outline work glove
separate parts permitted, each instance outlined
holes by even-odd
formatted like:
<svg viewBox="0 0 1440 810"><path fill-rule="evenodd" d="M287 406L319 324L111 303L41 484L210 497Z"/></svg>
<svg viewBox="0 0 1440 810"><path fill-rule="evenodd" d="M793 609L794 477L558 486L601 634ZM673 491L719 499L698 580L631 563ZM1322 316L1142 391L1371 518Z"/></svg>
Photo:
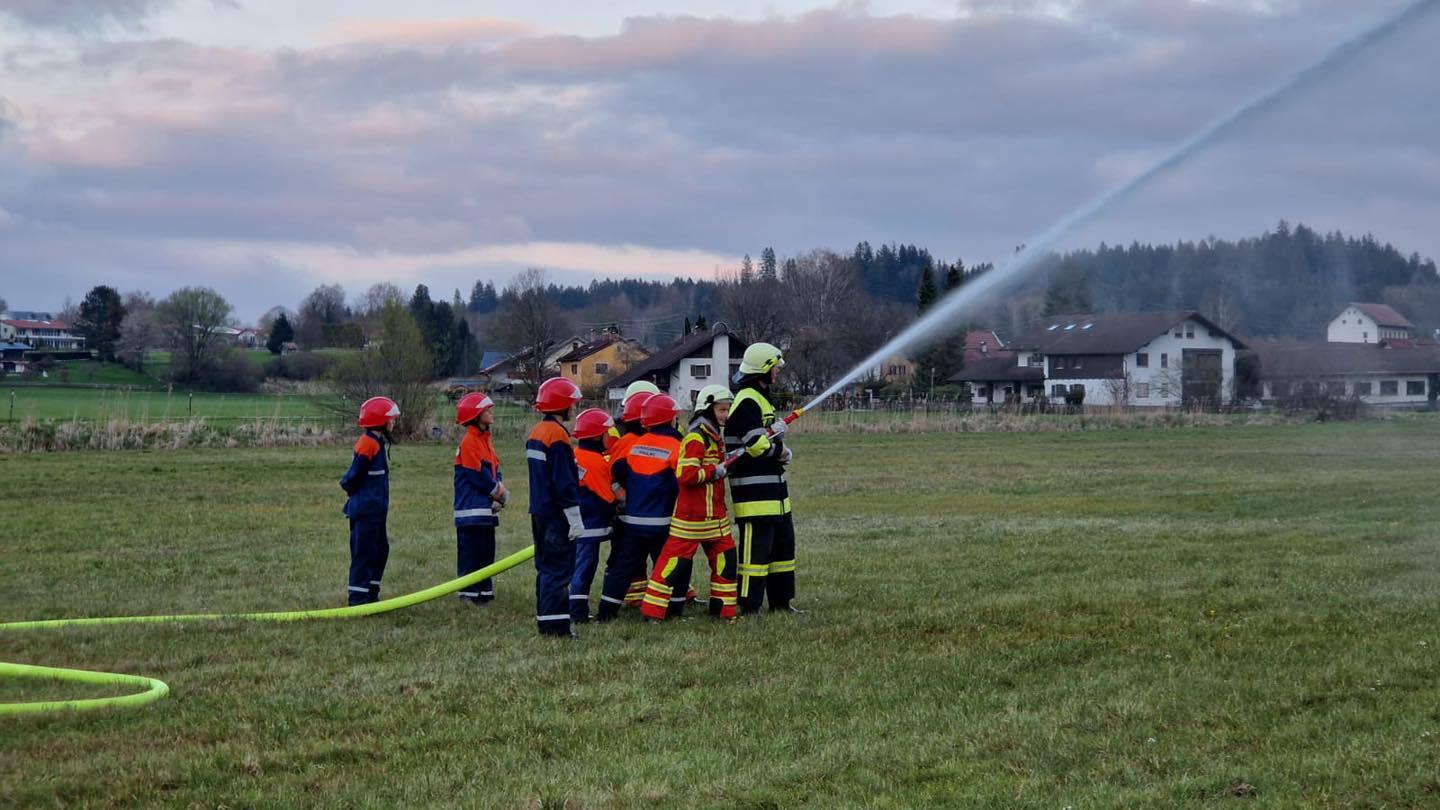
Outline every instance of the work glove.
<svg viewBox="0 0 1440 810"><path fill-rule="evenodd" d="M568 529L567 536L570 541L576 541L582 534L584 529L579 506L578 505L563 510L568 523Z"/></svg>
<svg viewBox="0 0 1440 810"><path fill-rule="evenodd" d="M497 483L491 494L494 509L500 509L505 507L508 503L509 491L501 481Z"/></svg>
<svg viewBox="0 0 1440 810"><path fill-rule="evenodd" d="M769 425L768 430L772 439L780 439L785 435L788 429L787 423L782 419L777 419Z"/></svg>
<svg viewBox="0 0 1440 810"><path fill-rule="evenodd" d="M725 479L729 473L728 465L722 463L715 466L712 474L713 476L713 480L718 481Z"/></svg>
<svg viewBox="0 0 1440 810"><path fill-rule="evenodd" d="M784 446L779 460L782 466L788 466L793 457L793 452L789 446Z"/></svg>

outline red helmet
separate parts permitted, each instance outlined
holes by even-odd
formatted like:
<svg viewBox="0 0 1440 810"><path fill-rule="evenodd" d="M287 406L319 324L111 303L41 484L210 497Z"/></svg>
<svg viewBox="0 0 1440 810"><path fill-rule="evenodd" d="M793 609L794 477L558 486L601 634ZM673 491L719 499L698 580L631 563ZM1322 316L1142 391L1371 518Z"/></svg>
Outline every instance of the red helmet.
<svg viewBox="0 0 1440 810"><path fill-rule="evenodd" d="M534 408L540 412L549 414L565 412L582 398L582 394L578 386L570 380L563 377L557 377L544 381L538 389Z"/></svg>
<svg viewBox="0 0 1440 810"><path fill-rule="evenodd" d="M484 412L493 408L494 404L490 397L482 392L473 392L462 397L457 404L455 420L456 424L463 425L468 423L480 416Z"/></svg>
<svg viewBox="0 0 1440 810"><path fill-rule="evenodd" d="M357 422L358 426L370 428L380 428L385 427L389 419L400 416L400 410L395 402L389 398L381 396L368 399L362 404Z"/></svg>
<svg viewBox="0 0 1440 810"><path fill-rule="evenodd" d="M673 398L667 395L653 395L643 406L641 420L643 427L652 427L670 424L681 413L681 409Z"/></svg>
<svg viewBox="0 0 1440 810"><path fill-rule="evenodd" d="M650 392L639 392L624 401L620 420L627 422L641 421L644 406L649 400L658 395Z"/></svg>
<svg viewBox="0 0 1440 810"><path fill-rule="evenodd" d="M585 439L598 438L604 436L614 424L613 418L602 409L592 408L582 412L576 418L573 431L574 436L578 439Z"/></svg>

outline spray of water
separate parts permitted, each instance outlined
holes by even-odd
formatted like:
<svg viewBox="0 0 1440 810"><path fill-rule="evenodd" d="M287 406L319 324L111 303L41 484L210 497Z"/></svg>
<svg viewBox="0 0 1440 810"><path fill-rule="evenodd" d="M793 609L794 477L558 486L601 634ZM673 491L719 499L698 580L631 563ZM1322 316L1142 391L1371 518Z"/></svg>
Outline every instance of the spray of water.
<svg viewBox="0 0 1440 810"><path fill-rule="evenodd" d="M1086 203L1031 240L1005 264L985 274L945 298L930 311L809 402L805 410L815 407L891 356L904 351L955 328L962 313L1000 285L1020 279L1038 266L1038 262L1061 237L1085 224L1161 176L1170 172L1241 126L1263 115L1288 98L1307 90L1440 5L1440 0L1418 0L1394 15L1327 52L1322 58L1273 88L1220 117L1184 141L1132 179Z"/></svg>

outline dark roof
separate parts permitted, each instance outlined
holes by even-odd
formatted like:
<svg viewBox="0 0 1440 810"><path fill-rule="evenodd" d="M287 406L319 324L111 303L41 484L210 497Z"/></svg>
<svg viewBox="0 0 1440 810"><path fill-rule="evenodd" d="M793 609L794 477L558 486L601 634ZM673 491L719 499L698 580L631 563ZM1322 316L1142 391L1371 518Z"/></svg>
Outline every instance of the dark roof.
<svg viewBox="0 0 1440 810"><path fill-rule="evenodd" d="M486 369L501 363L511 356L509 351L484 350L479 365L481 369Z"/></svg>
<svg viewBox="0 0 1440 810"><path fill-rule="evenodd" d="M1325 343L1261 343L1254 348L1259 358L1261 376L1267 378L1309 378L1361 374L1421 374L1440 373L1440 346L1419 346L1412 348L1383 348L1377 345Z"/></svg>
<svg viewBox="0 0 1440 810"><path fill-rule="evenodd" d="M1349 306L1357 308L1376 322L1378 326L1400 327L1409 329L1414 328L1414 324L1410 322L1407 318L1392 308L1384 304L1351 302Z"/></svg>
<svg viewBox="0 0 1440 810"><path fill-rule="evenodd" d="M1017 365L1017 354L1012 352L998 352L982 358L974 359L966 359L962 370L949 379L953 382L1031 381L1040 382L1044 380L1044 368Z"/></svg>
<svg viewBox="0 0 1440 810"><path fill-rule="evenodd" d="M1118 313L1099 315L1079 314L1050 317L1022 334L1012 343L1012 348L1034 349L1048 355L1107 355L1132 353L1168 331L1177 324L1189 319L1197 320L1211 330L1230 338L1238 348L1246 348L1242 342L1197 312L1180 310L1175 311L1136 313Z"/></svg>
<svg viewBox="0 0 1440 810"><path fill-rule="evenodd" d="M34 348L28 344L15 342L0 342L0 351L30 351Z"/></svg>
<svg viewBox="0 0 1440 810"><path fill-rule="evenodd" d="M513 363L524 359L530 356L533 352L531 348L527 348L520 351L506 354L501 358L487 365L482 365L480 373L487 374L491 374L496 368L507 363ZM556 343L550 340L546 345L547 352ZM482 362L486 359L482 356Z"/></svg>
<svg viewBox="0 0 1440 810"><path fill-rule="evenodd" d="M749 345L730 330L723 323L708 331L695 332L666 348L659 351L645 360L630 367L627 372L606 383L611 387L627 386L631 383L658 372L667 370L675 366L682 360L711 343L715 337L723 334L731 336L730 351L732 356L738 356L736 352L737 346L741 351Z"/></svg>
<svg viewBox="0 0 1440 810"><path fill-rule="evenodd" d="M615 343L625 341L621 336L614 334L609 334L581 344L557 359L556 363L578 362L594 354Z"/></svg>

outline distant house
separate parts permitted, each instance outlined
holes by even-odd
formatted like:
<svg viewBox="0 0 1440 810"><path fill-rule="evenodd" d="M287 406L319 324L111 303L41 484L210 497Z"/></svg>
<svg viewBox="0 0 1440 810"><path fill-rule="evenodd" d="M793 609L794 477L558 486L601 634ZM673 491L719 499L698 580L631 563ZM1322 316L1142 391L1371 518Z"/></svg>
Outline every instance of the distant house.
<svg viewBox="0 0 1440 810"><path fill-rule="evenodd" d="M51 350L66 351L76 351L84 348L84 338L74 331L69 323L55 318L48 312L13 311L5 314L10 316L0 321L0 340L26 343L33 346L35 351Z"/></svg>
<svg viewBox="0 0 1440 810"><path fill-rule="evenodd" d="M233 327L226 326L218 328L214 331L232 345L237 347L253 349L259 347L263 342L257 329L250 327Z"/></svg>
<svg viewBox="0 0 1440 810"><path fill-rule="evenodd" d="M963 358L966 363L987 358L993 353L1005 349L1005 344L994 330L971 330L965 334L963 349Z"/></svg>
<svg viewBox="0 0 1440 810"><path fill-rule="evenodd" d="M1327 342L1343 344L1377 344L1384 340L1412 340L1415 327L1409 320L1389 306L1372 303L1350 303L1328 323Z"/></svg>
<svg viewBox="0 0 1440 810"><path fill-rule="evenodd" d="M1383 407L1401 407L1434 406L1440 393L1440 347L1429 341L1420 344L1406 340L1400 346L1335 343L1283 343L1261 344L1256 347L1262 378L1262 399L1282 401L1292 397L1321 394L1341 399L1357 399L1369 405Z"/></svg>
<svg viewBox="0 0 1440 810"><path fill-rule="evenodd" d="M718 324L710 330L697 332L635 364L627 372L608 382L608 397L612 400L622 399L626 386L638 380L651 381L686 407L693 404L694 395L707 384L730 384L731 375L738 371L741 358L748 344L730 331L726 325Z"/></svg>
<svg viewBox="0 0 1440 810"><path fill-rule="evenodd" d="M606 333L573 348L556 359L555 366L560 375L572 381L584 392L599 390L611 378L625 373L635 364L649 357L649 352L637 342L626 339L615 333Z"/></svg>
<svg viewBox="0 0 1440 810"><path fill-rule="evenodd" d="M529 349L516 352L486 351L482 357L479 373L489 384L493 391L504 386L524 383L525 379L520 370L532 353ZM570 348L558 351L554 348L554 344L548 344L545 357L557 359Z"/></svg>
<svg viewBox="0 0 1440 810"><path fill-rule="evenodd" d="M1015 367L1042 368L1050 399L1081 396L1085 405L1159 407L1187 404L1228 402L1234 397L1234 370L1237 350L1246 348L1240 340L1193 310L1149 313L1083 314L1050 317L1012 341ZM1017 381L1033 391L1033 372L1025 372Z"/></svg>
<svg viewBox="0 0 1440 810"><path fill-rule="evenodd" d="M33 347L26 343L0 342L0 367L7 373L23 373L29 368L25 356L26 352L32 351Z"/></svg>
<svg viewBox="0 0 1440 810"><path fill-rule="evenodd" d="M883 384L908 383L915 374L916 365L914 361L902 354L896 353L881 360L870 373L870 378Z"/></svg>

